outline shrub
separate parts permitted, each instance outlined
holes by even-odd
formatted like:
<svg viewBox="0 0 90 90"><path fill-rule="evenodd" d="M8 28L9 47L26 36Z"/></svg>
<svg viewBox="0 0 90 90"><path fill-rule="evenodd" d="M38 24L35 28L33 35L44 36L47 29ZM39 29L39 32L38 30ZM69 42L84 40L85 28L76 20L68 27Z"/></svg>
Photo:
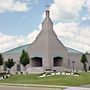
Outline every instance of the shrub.
<svg viewBox="0 0 90 90"><path fill-rule="evenodd" d="M28 74L28 72L25 73Z"/></svg>
<svg viewBox="0 0 90 90"><path fill-rule="evenodd" d="M46 73L46 75L51 75L51 72L47 72L49 73Z"/></svg>
<svg viewBox="0 0 90 90"><path fill-rule="evenodd" d="M56 73L56 70L53 70L53 73Z"/></svg>
<svg viewBox="0 0 90 90"><path fill-rule="evenodd" d="M18 72L15 73L18 74Z"/></svg>
<svg viewBox="0 0 90 90"><path fill-rule="evenodd" d="M20 73L23 74L23 72Z"/></svg>
<svg viewBox="0 0 90 90"><path fill-rule="evenodd" d="M8 76L5 77L8 78Z"/></svg>
<svg viewBox="0 0 90 90"><path fill-rule="evenodd" d="M0 73L0 76L3 76L9 73L4 72L2 73Z"/></svg>
<svg viewBox="0 0 90 90"><path fill-rule="evenodd" d="M46 74L46 72L39 74L39 76L43 76L41 75Z"/></svg>
<svg viewBox="0 0 90 90"><path fill-rule="evenodd" d="M74 75L80 75L80 73L75 72Z"/></svg>

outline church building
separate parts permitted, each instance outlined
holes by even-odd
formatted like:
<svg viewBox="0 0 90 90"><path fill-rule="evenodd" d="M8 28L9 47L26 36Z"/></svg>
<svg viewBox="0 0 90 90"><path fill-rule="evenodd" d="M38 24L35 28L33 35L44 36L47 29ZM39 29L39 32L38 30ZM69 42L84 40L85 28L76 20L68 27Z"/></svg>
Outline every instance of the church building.
<svg viewBox="0 0 90 90"><path fill-rule="evenodd" d="M58 38L53 29L53 23L51 19L50 18L50 11L48 10L46 10L46 16L43 22L42 23L42 29L38 36L36 37L35 41L31 44L24 45L13 49L3 53L4 60L7 61L9 57L10 58L14 58L12 59L16 62L15 64L12 68L11 71L14 72L20 71L24 71L24 67L19 63L21 54L23 49L24 50L27 52L28 52L30 59L30 64L27 65L26 70L27 72L32 73L42 73L46 71L58 71L56 72L61 71L72 70L73 68L73 63L74 65L75 70L81 70L83 69L83 65L80 60L83 53L79 51L75 50L71 48L65 47L63 44ZM88 62L87 69L90 65L90 55L87 55L89 61ZM4 70L6 71L7 69L4 65Z"/></svg>

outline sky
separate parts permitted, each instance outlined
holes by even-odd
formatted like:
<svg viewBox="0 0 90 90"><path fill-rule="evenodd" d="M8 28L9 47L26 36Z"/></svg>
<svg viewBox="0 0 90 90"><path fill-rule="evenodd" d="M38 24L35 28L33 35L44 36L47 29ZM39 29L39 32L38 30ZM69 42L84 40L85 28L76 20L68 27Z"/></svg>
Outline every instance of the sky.
<svg viewBox="0 0 90 90"><path fill-rule="evenodd" d="M90 0L0 0L0 51L1 53L19 46L31 43L33 42L41 30L42 27L41 24L45 16L45 12L47 1L48 1L50 13L50 16L54 24L54 30L58 37L62 42L65 46L70 47L83 52L89 52L90 54Z"/></svg>

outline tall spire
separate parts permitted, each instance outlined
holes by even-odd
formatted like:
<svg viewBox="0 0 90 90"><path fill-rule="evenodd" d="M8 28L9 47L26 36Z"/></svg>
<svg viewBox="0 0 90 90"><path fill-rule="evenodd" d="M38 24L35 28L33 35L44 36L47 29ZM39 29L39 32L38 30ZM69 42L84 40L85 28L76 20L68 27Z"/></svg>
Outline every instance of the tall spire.
<svg viewBox="0 0 90 90"><path fill-rule="evenodd" d="M48 4L44 6L46 6L46 11L45 9L46 16L42 24L42 29L45 30L53 30L53 23L51 19L50 18L50 14L48 2L46 3ZM46 0L46 1L47 1L47 0Z"/></svg>
<svg viewBox="0 0 90 90"><path fill-rule="evenodd" d="M48 0L46 0L46 6L45 4L46 10L49 10L49 6L50 7L48 3Z"/></svg>
<svg viewBox="0 0 90 90"><path fill-rule="evenodd" d="M49 7L50 7L48 3L48 0L46 0L46 6L45 4L46 10L46 17L49 17L50 16Z"/></svg>
<svg viewBox="0 0 90 90"><path fill-rule="evenodd" d="M46 10L46 17L50 17L50 11L48 10Z"/></svg>

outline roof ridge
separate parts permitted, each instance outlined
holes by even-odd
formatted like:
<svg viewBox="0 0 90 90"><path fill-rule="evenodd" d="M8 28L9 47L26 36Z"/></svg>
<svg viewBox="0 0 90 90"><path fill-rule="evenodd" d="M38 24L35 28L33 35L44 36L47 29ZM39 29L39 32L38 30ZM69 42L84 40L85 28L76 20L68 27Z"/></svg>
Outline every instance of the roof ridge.
<svg viewBox="0 0 90 90"><path fill-rule="evenodd" d="M16 50L16 54L18 50L20 50L18 53L21 53L21 50L28 48L30 44L31 43L19 46L10 50L7 50L6 52L4 52L2 54L9 54L10 53L11 54L12 52L15 52L15 51L12 50ZM74 49L70 47L65 46L66 47L68 53L84 53L76 49ZM26 46L26 47L25 47ZM18 49L18 50L17 49Z"/></svg>
<svg viewBox="0 0 90 90"><path fill-rule="evenodd" d="M1 54L3 54L14 50L22 47L30 45L31 44L27 44L19 46L18 46L12 49L6 51Z"/></svg>

